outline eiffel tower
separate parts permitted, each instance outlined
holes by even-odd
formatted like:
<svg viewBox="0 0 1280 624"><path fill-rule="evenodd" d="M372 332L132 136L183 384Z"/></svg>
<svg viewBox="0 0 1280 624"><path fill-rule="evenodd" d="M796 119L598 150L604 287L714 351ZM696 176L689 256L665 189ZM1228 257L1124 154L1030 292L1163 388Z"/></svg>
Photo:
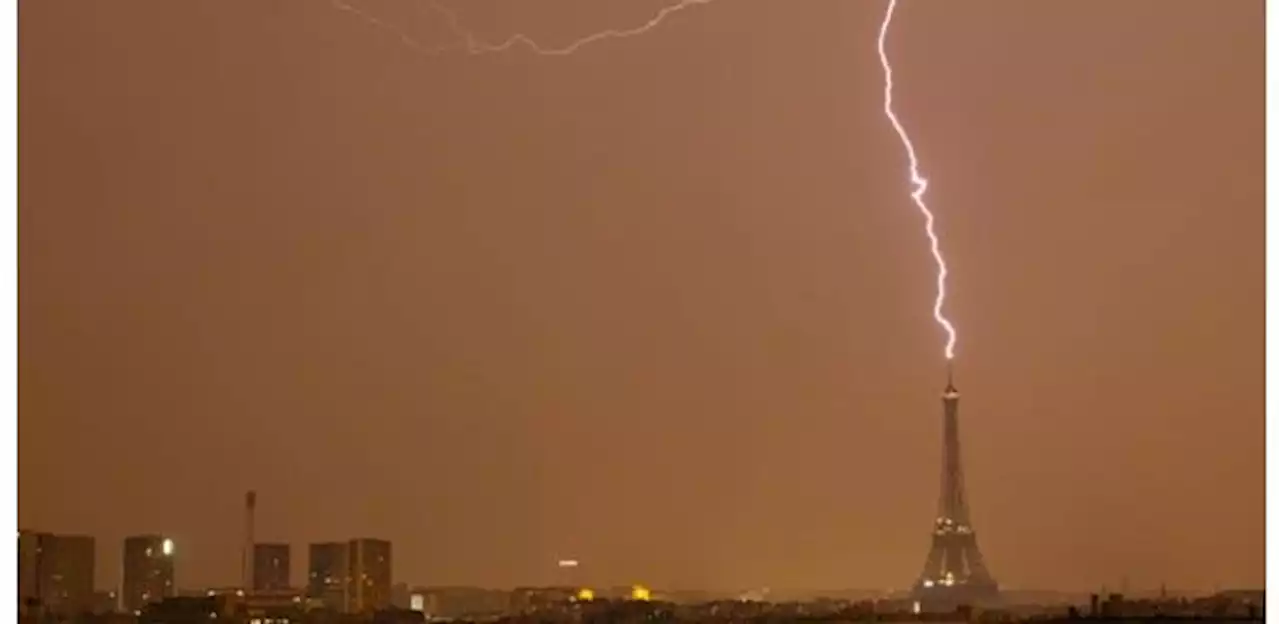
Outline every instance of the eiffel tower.
<svg viewBox="0 0 1280 624"><path fill-rule="evenodd" d="M962 470L958 426L958 406L960 395L954 384L949 364L947 385L943 393L944 421L942 483L937 517L934 523L931 547L922 572L912 588L912 598L932 608L952 608L963 604L976 605L992 603L998 596L998 586L987 569L971 523Z"/></svg>

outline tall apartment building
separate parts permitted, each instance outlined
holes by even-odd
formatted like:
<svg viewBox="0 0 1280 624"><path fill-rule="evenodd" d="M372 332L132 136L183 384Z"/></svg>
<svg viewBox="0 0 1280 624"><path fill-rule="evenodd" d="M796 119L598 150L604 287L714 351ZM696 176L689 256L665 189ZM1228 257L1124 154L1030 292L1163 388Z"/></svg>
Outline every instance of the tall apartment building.
<svg viewBox="0 0 1280 624"><path fill-rule="evenodd" d="M346 612L351 613L364 613L392 607L391 543L385 540L366 538L359 538L348 541L347 548L348 576L346 603Z"/></svg>
<svg viewBox="0 0 1280 624"><path fill-rule="evenodd" d="M364 613L388 608L392 605L391 544L385 540L361 538L347 541L311 544L309 550L308 596L322 602L327 608L346 613Z"/></svg>
<svg viewBox="0 0 1280 624"><path fill-rule="evenodd" d="M336 611L345 611L345 599L347 580L347 543L343 542L311 543L309 549L307 588L308 597L321 601L326 608Z"/></svg>
<svg viewBox="0 0 1280 624"><path fill-rule="evenodd" d="M74 615L91 609L94 603L95 543L93 537L19 531L18 586L20 611L39 607L49 613L59 615Z"/></svg>
<svg viewBox="0 0 1280 624"><path fill-rule="evenodd" d="M173 540L159 535L142 535L126 538L124 544L122 602L125 612L135 612L143 610L147 605L175 595L174 546Z"/></svg>
<svg viewBox="0 0 1280 624"><path fill-rule="evenodd" d="M254 591L276 591L288 589L290 585L290 545L286 543L258 543L253 545L253 571L252 586Z"/></svg>

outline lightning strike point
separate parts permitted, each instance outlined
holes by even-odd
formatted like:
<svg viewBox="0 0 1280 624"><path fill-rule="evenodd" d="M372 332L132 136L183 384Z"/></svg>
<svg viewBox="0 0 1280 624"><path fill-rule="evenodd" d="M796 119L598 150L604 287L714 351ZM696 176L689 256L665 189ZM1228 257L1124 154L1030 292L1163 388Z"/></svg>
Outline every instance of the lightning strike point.
<svg viewBox="0 0 1280 624"><path fill-rule="evenodd" d="M897 134L906 152L909 164L908 178L912 186L911 198L925 219L925 231L930 243L931 252L937 266L936 295L933 311L934 320L942 327L947 336L944 351L950 377L950 365L955 356L956 330L944 313L944 306L946 299L946 279L948 275L948 268L940 249L939 239L935 232L935 219L924 198L929 182L921 173L919 162L913 145L908 134L893 109L893 70L886 49L886 43L898 0L889 0L880 29L878 41L878 50L884 74L884 113Z"/></svg>

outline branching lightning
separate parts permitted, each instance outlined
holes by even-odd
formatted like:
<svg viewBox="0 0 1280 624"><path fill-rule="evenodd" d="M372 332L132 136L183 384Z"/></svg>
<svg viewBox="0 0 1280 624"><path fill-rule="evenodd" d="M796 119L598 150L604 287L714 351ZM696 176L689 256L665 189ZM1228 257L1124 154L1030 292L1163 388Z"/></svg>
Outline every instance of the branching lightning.
<svg viewBox="0 0 1280 624"><path fill-rule="evenodd" d="M935 219L924 198L929 183L922 175L914 147L904 127L893 110L893 71L886 50L886 40L898 0L889 0L881 26L878 41L878 50L884 74L884 112L903 144L909 161L909 178L913 187L911 197L925 219L925 231L930 242L931 251L938 268L937 279L937 292L933 309L934 318L947 334L945 357L949 362L955 356L956 330L943 312L946 296L947 265L940 250L939 239L934 230Z"/></svg>
<svg viewBox="0 0 1280 624"><path fill-rule="evenodd" d="M373 27L391 34L395 37L404 45L420 53L436 56L459 46L455 44L439 46L428 46L415 39L403 30L376 16L343 0L330 0L333 7L338 10L351 14ZM446 14L451 17L451 13Z"/></svg>
<svg viewBox="0 0 1280 624"><path fill-rule="evenodd" d="M715 0L682 0L662 8L651 18L639 26L623 29L608 29L596 32L559 47L550 47L540 44L531 37L522 33L515 34L498 44L485 43L462 26L457 13L433 0L425 0L433 10L446 18L450 28L461 41L445 45L429 46L410 36L403 30L344 0L331 0L332 5L339 10L352 14L374 27L386 31L397 38L405 45L419 52L433 56L457 50L473 55L493 54L506 52L518 46L524 46L536 54L544 56L567 56L590 44L605 40L629 38L647 33L657 27L670 16L696 5L709 4Z"/></svg>
<svg viewBox="0 0 1280 624"><path fill-rule="evenodd" d="M517 33L497 44L485 43L463 26L456 12L434 0L422 0L430 9L444 18L457 38L455 42L434 46L426 45L392 24L344 0L330 0L334 7L356 16L370 25L393 35L409 48L432 56L452 52L461 52L471 55L495 54L506 52L521 46L536 54L546 56L567 56L590 44L606 40L627 38L645 34L662 24L668 17L697 5L711 4L715 0L678 0L662 8L646 22L632 28L600 30L559 47L544 46L526 34ZM908 158L912 200L924 217L926 233L937 268L936 295L932 314L947 336L944 352L948 362L954 359L957 334L953 325L944 313L948 267L940 249L939 239L935 231L935 218L924 199L929 181L920 173L920 166L914 146L893 108L893 71L886 49L886 43L898 0L888 0L878 37L878 51L884 75L884 113L899 137Z"/></svg>
<svg viewBox="0 0 1280 624"><path fill-rule="evenodd" d="M650 19L641 25L627 29L608 29L591 34L558 48L543 47L525 34L515 34L500 44L494 45L485 44L476 40L473 36L457 27L457 20L452 21L455 31L467 41L467 49L471 54L504 52L519 44L523 44L537 54L547 56L563 56L572 54L582 47L601 40L627 38L647 33L658 26L669 16L696 5L709 4L715 0L681 0L677 3L662 8Z"/></svg>

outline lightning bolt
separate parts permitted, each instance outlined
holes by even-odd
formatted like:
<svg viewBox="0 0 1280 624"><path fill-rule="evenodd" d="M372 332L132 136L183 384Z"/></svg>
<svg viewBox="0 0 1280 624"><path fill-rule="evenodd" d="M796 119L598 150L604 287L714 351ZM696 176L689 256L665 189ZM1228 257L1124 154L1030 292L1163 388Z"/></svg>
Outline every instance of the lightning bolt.
<svg viewBox="0 0 1280 624"><path fill-rule="evenodd" d="M590 44L611 39L622 39L642 35L656 28L671 16L695 6L710 4L715 0L680 0L663 8L641 25L625 29L609 29L596 32L559 47L543 46L526 34L518 33L497 44L483 42L462 25L457 13L433 0L424 0L430 8L444 17L459 41L451 44L432 46L425 45L399 28L343 0L330 0L334 7L358 17L370 25L390 33L411 49L431 55L461 50L470 55L494 54L506 52L518 46L523 46L541 56L567 56ZM921 174L919 161L913 144L906 130L893 109L893 71L886 49L886 43L898 0L888 0L878 37L878 51L884 75L884 112L904 147L909 163L909 180L912 186L911 197L923 216L932 255L937 265L936 294L933 309L933 317L947 335L944 352L948 362L954 359L957 334L954 326L944 313L948 267L940 249L939 239L935 231L935 218L924 199L929 181Z"/></svg>
<svg viewBox="0 0 1280 624"><path fill-rule="evenodd" d="M421 53L435 56L446 51L449 46L426 46L397 27L365 11L342 0L331 0L331 5L338 10L352 15L373 27L391 34L397 38L404 45Z"/></svg>
<svg viewBox="0 0 1280 624"><path fill-rule="evenodd" d="M681 0L677 3L663 7L651 18L639 26L626 29L607 29L583 37L561 47L544 47L525 34L514 34L500 44L486 44L478 40L469 32L461 28L455 15L450 12L451 17L450 22L455 32L467 42L467 51L472 54L500 53L522 44L537 54L545 56L566 56L574 53L582 47L602 40L628 38L644 34L654 29L670 16L694 6L709 4L715 0Z"/></svg>
<svg viewBox="0 0 1280 624"><path fill-rule="evenodd" d="M947 336L944 354L949 363L954 358L957 333L953 325L943 313L946 296L946 283L948 268L940 249L939 239L935 231L935 218L924 199L929 181L921 175L919 162L913 145L905 129L893 109L893 71L886 50L886 41L898 0L889 0L879 33L878 50L884 74L884 113L901 140L909 161L909 177L912 187L911 197L925 219L925 231L929 240L932 254L937 266L937 292L933 308L933 315L936 321L944 330Z"/></svg>
<svg viewBox="0 0 1280 624"><path fill-rule="evenodd" d="M604 40L629 38L647 33L657 27L672 15L694 6L709 4L715 0L685 0L663 7L650 19L638 26L625 29L609 29L596 32L559 47L549 47L541 45L531 37L522 33L515 34L498 44L486 43L462 26L456 12L432 0L426 3L435 11L445 17L451 30L458 36L460 43L432 46L428 46L392 24L344 0L330 0L332 5L337 9L355 16L373 27L388 32L408 47L424 54L434 56L460 49L471 55L495 54L505 52L522 45L536 54L544 56L567 56L590 44Z"/></svg>

